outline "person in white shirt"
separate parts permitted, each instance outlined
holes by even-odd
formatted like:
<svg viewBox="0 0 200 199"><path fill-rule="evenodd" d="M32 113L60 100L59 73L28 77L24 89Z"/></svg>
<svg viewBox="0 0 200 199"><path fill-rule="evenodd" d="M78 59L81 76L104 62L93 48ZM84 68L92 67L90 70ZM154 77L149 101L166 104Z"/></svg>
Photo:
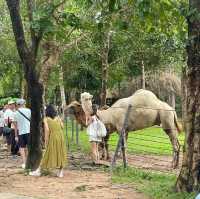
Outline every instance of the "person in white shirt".
<svg viewBox="0 0 200 199"><path fill-rule="evenodd" d="M6 138L8 153L10 154L12 153L11 148L11 146L14 140L14 127L12 121L13 123L14 116L15 112L14 114L15 108L15 102L12 100L10 100L7 105L4 113L4 126L6 126L12 129L11 130L9 133L4 133L4 135Z"/></svg>
<svg viewBox="0 0 200 199"><path fill-rule="evenodd" d="M24 99L20 99L16 101L17 107L17 108L14 119L15 133L15 138L16 142L18 142L20 150L20 154L22 158L22 162L23 162L22 166L23 170L25 168L26 160L28 155L28 151L27 147L29 143L30 127L31 111L30 109L25 107L25 103L26 103Z"/></svg>
<svg viewBox="0 0 200 199"><path fill-rule="evenodd" d="M4 120L4 113L2 108L0 111L0 136L4 135L3 134Z"/></svg>

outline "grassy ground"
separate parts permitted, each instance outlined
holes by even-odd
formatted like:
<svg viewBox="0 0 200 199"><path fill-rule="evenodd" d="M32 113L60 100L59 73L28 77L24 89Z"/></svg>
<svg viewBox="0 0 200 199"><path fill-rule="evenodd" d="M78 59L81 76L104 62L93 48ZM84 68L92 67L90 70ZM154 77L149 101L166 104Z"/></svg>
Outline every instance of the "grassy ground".
<svg viewBox="0 0 200 199"><path fill-rule="evenodd" d="M169 139L167 135L165 134L161 128L155 127L151 127L153 128L148 128L146 129L133 132L130 132L129 134L127 146L127 150L129 153L133 153L162 155L171 155L172 153L172 147ZM90 145L89 145L87 133L84 131L80 131L79 136L79 147L86 152L90 150ZM118 135L115 133L113 133L110 138L109 142L109 146L111 150L115 150L118 139ZM71 127L68 127L68 132L69 142L72 143ZM184 133L180 134L178 138L181 144L183 144L184 137ZM77 142L76 141L76 135L74 135L74 139L73 143ZM73 144L72 147L72 151L74 147L76 148Z"/></svg>
<svg viewBox="0 0 200 199"><path fill-rule="evenodd" d="M195 193L191 194L185 193L175 193L173 187L176 181L176 176L174 175L165 174L156 172L146 171L129 167L129 168L124 171L120 166L113 171L112 179L113 183L127 183L133 184L136 189L144 193L154 199L194 199ZM152 127L147 129L134 132L129 134L127 149L129 153L155 154L158 155L171 155L171 145L167 135L163 131L161 128ZM88 141L88 137L85 131L81 131L79 134L79 145L76 145L76 138L74 134L74 140L72 142L71 129L68 125L68 138L70 142L70 151L72 152L78 149L88 154L90 150L90 145ZM111 137L109 143L111 151L115 149L118 139L118 135L114 133ZM183 133L179 135L179 140L183 145L184 135Z"/></svg>
<svg viewBox="0 0 200 199"><path fill-rule="evenodd" d="M133 168L129 168L124 171L124 169L119 167L114 170L112 177L112 181L115 183L124 183L133 184L134 187L139 191L144 193L148 196L153 199L194 199L197 194L195 193L190 194L186 193L176 193L174 189L174 187L176 180L176 176L174 175L165 174L157 173L153 173L149 171L145 171Z"/></svg>

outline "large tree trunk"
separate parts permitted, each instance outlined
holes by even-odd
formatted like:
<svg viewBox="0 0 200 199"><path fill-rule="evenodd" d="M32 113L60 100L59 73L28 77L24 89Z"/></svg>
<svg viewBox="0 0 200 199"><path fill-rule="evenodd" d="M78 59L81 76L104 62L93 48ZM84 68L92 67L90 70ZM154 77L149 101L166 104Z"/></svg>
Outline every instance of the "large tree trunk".
<svg viewBox="0 0 200 199"><path fill-rule="evenodd" d="M186 111L186 119L187 121L185 125L186 129L186 134L184 148L183 158L183 162L181 170L177 180L176 187L178 191L185 191L189 192L197 190L200 190L200 39L199 41L200 35L200 22L199 18L197 14L200 13L200 5L199 0L190 0L189 2L190 10L196 10L188 19L188 37L189 35L187 50L188 56L188 60L187 65L188 65L186 86L187 84L187 93L186 100L187 104Z"/></svg>
<svg viewBox="0 0 200 199"><path fill-rule="evenodd" d="M40 160L42 156L42 140L41 142L42 136L42 129L43 131L42 124L42 119L43 101L43 97L42 99L43 93L43 87L40 83L36 81L32 81L29 75L28 80L29 80L28 84L28 87L31 105L31 117L32 115L31 124L31 133L29 151L29 155L27 161L27 168L30 168L35 169L39 166Z"/></svg>
<svg viewBox="0 0 200 199"><path fill-rule="evenodd" d="M42 118L41 120L42 100L43 88L39 81L39 75L36 70L37 58L37 54L41 37L36 36L30 25L31 39L31 47L28 47L25 38L23 26L20 13L20 0L6 0L7 4L9 10L12 23L12 28L14 33L17 49L22 63L24 67L25 78L27 82L28 90L28 96L30 99L30 103L32 115L31 120L31 135L29 152L29 156L27 162L27 168L34 168L38 167L42 154L40 139L41 137L41 130ZM32 1L28 1L28 9L30 16L30 24L31 22L31 17L32 17L31 13L32 9Z"/></svg>

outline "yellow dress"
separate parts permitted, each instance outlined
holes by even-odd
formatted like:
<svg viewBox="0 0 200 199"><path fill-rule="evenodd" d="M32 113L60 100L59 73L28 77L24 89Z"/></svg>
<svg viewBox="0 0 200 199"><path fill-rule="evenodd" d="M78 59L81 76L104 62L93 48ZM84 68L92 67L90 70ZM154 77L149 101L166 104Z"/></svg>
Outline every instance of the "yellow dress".
<svg viewBox="0 0 200 199"><path fill-rule="evenodd" d="M54 119L47 117L46 119L49 129L49 136L48 143L41 162L41 165L40 165L42 169L61 168L65 167L66 166L67 158L67 152L64 135L63 128L62 130L61 124L58 118L54 118Z"/></svg>

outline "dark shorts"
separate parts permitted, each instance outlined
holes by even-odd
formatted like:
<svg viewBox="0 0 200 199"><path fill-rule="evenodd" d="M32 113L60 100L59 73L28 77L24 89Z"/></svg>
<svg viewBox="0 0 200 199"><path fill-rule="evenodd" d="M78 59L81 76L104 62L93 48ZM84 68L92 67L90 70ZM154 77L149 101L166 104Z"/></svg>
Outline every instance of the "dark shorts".
<svg viewBox="0 0 200 199"><path fill-rule="evenodd" d="M22 148L26 148L27 146L28 144L29 146L29 134L30 133L26 134L19 135L19 147Z"/></svg>
<svg viewBox="0 0 200 199"><path fill-rule="evenodd" d="M4 134L5 138L6 136L6 141L7 145L11 145L13 141L14 139L15 141L15 135L14 128L11 133L8 134Z"/></svg>
<svg viewBox="0 0 200 199"><path fill-rule="evenodd" d="M0 127L0 136L2 136L3 132L3 127Z"/></svg>

